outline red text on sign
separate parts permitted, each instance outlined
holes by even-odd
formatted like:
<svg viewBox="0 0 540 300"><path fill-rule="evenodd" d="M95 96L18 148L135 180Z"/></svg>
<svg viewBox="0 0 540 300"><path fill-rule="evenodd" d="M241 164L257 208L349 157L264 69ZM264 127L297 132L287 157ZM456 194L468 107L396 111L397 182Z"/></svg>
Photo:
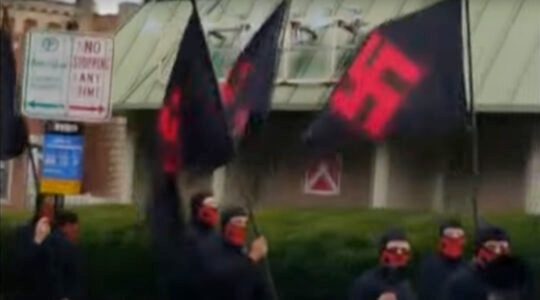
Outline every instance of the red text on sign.
<svg viewBox="0 0 540 300"><path fill-rule="evenodd" d="M100 57L77 56L74 56L72 60L72 67L76 69L90 69L106 71L110 68L110 63L109 59Z"/></svg>
<svg viewBox="0 0 540 300"><path fill-rule="evenodd" d="M79 41L78 44L78 51L81 52L88 54L98 54L101 52L102 48L102 43L99 41L85 40L87 41Z"/></svg>
<svg viewBox="0 0 540 300"><path fill-rule="evenodd" d="M387 124L391 121L397 110L413 88L420 82L424 75L422 68L410 59L398 48L377 32L373 32L343 78L340 86L333 93L330 100L332 110L353 124L354 130L363 130L373 139L383 138Z"/></svg>

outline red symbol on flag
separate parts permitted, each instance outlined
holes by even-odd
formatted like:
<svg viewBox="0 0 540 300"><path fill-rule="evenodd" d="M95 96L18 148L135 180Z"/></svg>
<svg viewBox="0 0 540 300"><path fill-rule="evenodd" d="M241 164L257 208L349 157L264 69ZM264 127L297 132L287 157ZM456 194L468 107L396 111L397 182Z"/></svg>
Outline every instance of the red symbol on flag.
<svg viewBox="0 0 540 300"><path fill-rule="evenodd" d="M319 160L306 171L304 183L304 193L307 194L329 196L340 195L340 190L342 166L342 160L340 155L334 155Z"/></svg>

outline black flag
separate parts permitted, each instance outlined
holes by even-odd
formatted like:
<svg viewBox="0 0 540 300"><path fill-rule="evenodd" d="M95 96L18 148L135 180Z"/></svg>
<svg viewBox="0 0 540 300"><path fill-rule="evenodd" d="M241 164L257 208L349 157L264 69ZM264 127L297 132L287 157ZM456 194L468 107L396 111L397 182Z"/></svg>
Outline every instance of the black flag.
<svg viewBox="0 0 540 300"><path fill-rule="evenodd" d="M330 144L340 137L352 135L366 137L371 140L379 141L393 135L424 138L444 135L464 127L466 120L466 111L463 64L461 0L446 0L401 18L387 22L371 31L361 47L349 68L331 94L326 111L312 123L305 136L313 145Z"/></svg>
<svg viewBox="0 0 540 300"><path fill-rule="evenodd" d="M7 14L7 9L3 6L4 18L3 26L0 31L0 121L0 160L7 160L22 154L27 144L27 132L25 124L17 109L16 88L16 69L14 55L12 48L9 26L7 25L9 18Z"/></svg>
<svg viewBox="0 0 540 300"><path fill-rule="evenodd" d="M254 35L235 63L226 81L221 88L223 101L225 108L230 133L234 140L238 141L245 135L245 131L250 119L262 120L266 118L270 112L275 80L279 58L279 39L288 1L282 1Z"/></svg>
<svg viewBox="0 0 540 300"><path fill-rule="evenodd" d="M210 171L226 163L232 158L233 150L232 141L229 136L219 90L199 16L195 3L192 0L193 10L182 38L169 81L164 102L158 116L158 130L163 161L163 170L169 173L178 171L180 167L194 171Z"/></svg>

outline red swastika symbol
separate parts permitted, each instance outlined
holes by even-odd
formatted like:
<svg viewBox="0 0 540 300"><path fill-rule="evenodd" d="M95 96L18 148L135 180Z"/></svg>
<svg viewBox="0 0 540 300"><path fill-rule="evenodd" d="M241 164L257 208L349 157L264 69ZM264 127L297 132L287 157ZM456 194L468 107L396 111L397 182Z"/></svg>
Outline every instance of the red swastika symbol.
<svg viewBox="0 0 540 300"><path fill-rule="evenodd" d="M334 90L330 100L330 106L333 111L352 123L355 130L363 130L375 140L384 137L386 126L394 115L411 90L420 82L424 75L422 68L410 59L398 48L383 37L378 32L374 32L370 36L348 71L339 87ZM393 74L397 81L403 82L398 90L388 82L387 74Z"/></svg>

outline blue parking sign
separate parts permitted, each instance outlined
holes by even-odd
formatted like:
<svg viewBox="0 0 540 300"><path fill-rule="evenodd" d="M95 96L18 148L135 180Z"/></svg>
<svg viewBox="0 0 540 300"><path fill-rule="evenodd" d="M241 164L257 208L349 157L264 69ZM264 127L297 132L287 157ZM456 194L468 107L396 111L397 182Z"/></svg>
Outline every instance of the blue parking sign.
<svg viewBox="0 0 540 300"><path fill-rule="evenodd" d="M47 179L70 180L78 181L82 180L83 172L83 151L84 137L79 135L55 134L45 134L44 139L43 152L42 171L41 169L42 178Z"/></svg>

